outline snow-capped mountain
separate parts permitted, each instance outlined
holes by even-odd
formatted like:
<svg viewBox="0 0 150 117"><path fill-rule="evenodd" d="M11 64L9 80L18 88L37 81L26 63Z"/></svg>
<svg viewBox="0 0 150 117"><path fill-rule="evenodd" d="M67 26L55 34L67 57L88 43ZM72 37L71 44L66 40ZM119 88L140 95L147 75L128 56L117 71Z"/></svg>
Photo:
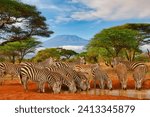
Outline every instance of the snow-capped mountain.
<svg viewBox="0 0 150 117"><path fill-rule="evenodd" d="M67 46L71 46L69 45L76 46L83 46L87 45L89 41L75 35L57 35L59 36L55 36L55 37L48 40L43 43L43 46L46 47L52 47Z"/></svg>

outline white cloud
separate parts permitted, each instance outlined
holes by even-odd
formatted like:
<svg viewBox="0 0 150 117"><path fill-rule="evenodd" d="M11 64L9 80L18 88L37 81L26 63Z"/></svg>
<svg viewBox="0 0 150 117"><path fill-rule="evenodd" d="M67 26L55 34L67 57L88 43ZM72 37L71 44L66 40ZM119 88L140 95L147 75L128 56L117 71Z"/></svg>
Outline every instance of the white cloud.
<svg viewBox="0 0 150 117"><path fill-rule="evenodd" d="M89 8L93 10L87 11L77 11L72 14L72 18L76 19L77 20L91 20L95 19L112 20L119 20L135 18L140 18L138 19L145 18L150 18L150 11L149 7L150 3L150 0L72 0L72 3L81 3L88 7Z"/></svg>
<svg viewBox="0 0 150 117"><path fill-rule="evenodd" d="M62 48L70 50L73 50L77 52L81 52L84 51L84 46L77 46L68 45L64 46L59 46Z"/></svg>
<svg viewBox="0 0 150 117"><path fill-rule="evenodd" d="M143 19L145 18L150 19L150 11L149 7L150 3L150 0L68 0L63 2L59 2L62 4L59 4L56 2L52 0L21 0L22 2L37 6L38 9L45 9L53 11L54 10L55 15L53 18L55 23L59 23L68 22L76 20L108 20L106 21L112 20L110 21L117 20L136 19Z"/></svg>
<svg viewBox="0 0 150 117"><path fill-rule="evenodd" d="M71 21L72 19L72 18L64 16L58 15L60 16L57 16L54 22L56 23L67 22Z"/></svg>
<svg viewBox="0 0 150 117"><path fill-rule="evenodd" d="M145 52L148 50L146 49L150 50L150 45L144 45L140 47L141 50Z"/></svg>

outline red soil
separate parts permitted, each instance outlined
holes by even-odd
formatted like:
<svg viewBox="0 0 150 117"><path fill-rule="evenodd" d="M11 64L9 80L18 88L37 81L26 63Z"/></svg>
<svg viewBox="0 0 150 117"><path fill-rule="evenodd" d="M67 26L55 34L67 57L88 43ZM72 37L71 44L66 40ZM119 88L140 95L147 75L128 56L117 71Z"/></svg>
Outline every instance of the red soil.
<svg viewBox="0 0 150 117"><path fill-rule="evenodd" d="M121 96L111 96L101 95L99 96L95 95L91 95L76 93L69 93L65 94L65 93L58 94L54 94L47 89L49 88L46 88L46 93L40 93L36 92L36 87L35 83L29 83L29 90L28 92L24 92L23 86L17 81L19 80L6 80L4 84L1 86L0 87L0 99L3 100L130 100L135 99L137 98L132 98ZM113 80L113 89L118 89L120 88L118 80ZM143 86L143 89L150 89L150 81L146 81ZM129 80L128 83L128 88L133 89L134 89L134 84L133 80ZM93 87L92 84L91 82L91 87Z"/></svg>

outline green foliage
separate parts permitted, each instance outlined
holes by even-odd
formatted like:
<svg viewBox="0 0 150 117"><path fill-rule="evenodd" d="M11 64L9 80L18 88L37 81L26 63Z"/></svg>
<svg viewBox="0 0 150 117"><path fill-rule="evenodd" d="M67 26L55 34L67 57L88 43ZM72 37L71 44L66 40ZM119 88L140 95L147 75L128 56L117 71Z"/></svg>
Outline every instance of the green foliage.
<svg viewBox="0 0 150 117"><path fill-rule="evenodd" d="M150 38L149 40L150 36L150 24L148 23L127 23L129 24L125 24L120 26L111 27L115 29L120 29L120 30L124 29L128 29L135 30L139 32L139 36L138 40L140 45L149 44L150 42Z"/></svg>
<svg viewBox="0 0 150 117"><path fill-rule="evenodd" d="M72 50L63 49L61 48L60 50L59 48L61 57L66 57L64 58L69 59L73 56L78 54L74 51Z"/></svg>
<svg viewBox="0 0 150 117"><path fill-rule="evenodd" d="M76 56L82 57L86 57L87 56L87 52L82 52L80 53Z"/></svg>
<svg viewBox="0 0 150 117"><path fill-rule="evenodd" d="M150 62L150 61L149 57L144 54L138 54L137 56L136 54L135 61L136 61L149 62Z"/></svg>
<svg viewBox="0 0 150 117"><path fill-rule="evenodd" d="M98 59L99 56L104 59L104 60L109 61L109 58L119 56L123 53L123 51L127 49L128 50L137 50L138 46L139 46L137 40L138 32L133 30L127 29L122 29L112 28L108 28L110 29L105 29L100 32L101 33L96 34L92 40L90 42L87 47L88 55L89 56L91 56L92 55L95 60Z"/></svg>
<svg viewBox="0 0 150 117"><path fill-rule="evenodd" d="M36 7L32 6L19 2L15 0L1 0L0 5L0 17L1 15L0 22L0 30L1 28L0 36L3 41L4 42L0 43L0 46L7 44L5 43L14 42L20 40L25 40L30 37L33 36L45 36L47 37L54 32L48 30L47 24L44 22L46 21L45 17L41 16L41 13L38 11L37 11ZM22 26L13 25L16 23L20 23L21 25Z"/></svg>
<svg viewBox="0 0 150 117"><path fill-rule="evenodd" d="M38 52L36 56L32 58L33 61L38 62L42 61L50 57L51 57L57 60L61 58L64 58L66 60L67 58L67 60L71 58L73 56L77 55L77 53L76 52L72 50L68 50L61 48L49 48L42 50Z"/></svg>
<svg viewBox="0 0 150 117"><path fill-rule="evenodd" d="M60 57L60 53L58 49L56 48L49 48L42 50L38 52L36 56L31 59L35 62L40 62L50 57L57 59L61 58Z"/></svg>
<svg viewBox="0 0 150 117"><path fill-rule="evenodd" d="M9 59L13 59L10 61L15 62L18 57L19 62L21 62L23 60L24 56L28 54L29 53L34 53L36 48L40 46L39 45L42 43L38 41L37 42L35 38L28 38L28 39L21 41L12 42L8 43L3 46L0 46L0 51L2 56L3 55L9 58Z"/></svg>

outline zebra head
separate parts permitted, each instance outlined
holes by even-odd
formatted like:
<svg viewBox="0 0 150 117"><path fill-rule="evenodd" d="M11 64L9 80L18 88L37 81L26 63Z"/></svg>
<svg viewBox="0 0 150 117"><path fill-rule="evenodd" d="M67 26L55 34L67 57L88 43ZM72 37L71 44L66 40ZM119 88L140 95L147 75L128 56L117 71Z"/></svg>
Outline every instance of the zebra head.
<svg viewBox="0 0 150 117"><path fill-rule="evenodd" d="M80 87L84 92L87 88L86 80L81 80L80 85Z"/></svg>
<svg viewBox="0 0 150 117"><path fill-rule="evenodd" d="M122 89L126 90L127 88L127 84L125 82L121 82Z"/></svg>
<svg viewBox="0 0 150 117"><path fill-rule="evenodd" d="M61 83L59 82L55 82L52 88L55 94L56 93L60 93L61 89Z"/></svg>
<svg viewBox="0 0 150 117"><path fill-rule="evenodd" d="M85 57L80 57L80 64L86 64Z"/></svg>
<svg viewBox="0 0 150 117"><path fill-rule="evenodd" d="M121 59L120 57L116 57L112 59L110 65L111 63L111 67L115 67L116 65L120 63Z"/></svg>
<svg viewBox="0 0 150 117"><path fill-rule="evenodd" d="M134 83L136 83L135 87L138 91L139 90L142 88L142 79L138 80Z"/></svg>
<svg viewBox="0 0 150 117"><path fill-rule="evenodd" d="M77 91L76 86L74 82L71 82L70 86L69 87L70 92L75 93Z"/></svg>
<svg viewBox="0 0 150 117"><path fill-rule="evenodd" d="M86 84L87 86L87 90L91 89L90 88L90 83L87 79Z"/></svg>
<svg viewBox="0 0 150 117"><path fill-rule="evenodd" d="M127 81L125 81L124 78L121 82L122 89L126 90L127 88Z"/></svg>
<svg viewBox="0 0 150 117"><path fill-rule="evenodd" d="M107 82L107 86L109 90L112 90L112 80L110 78Z"/></svg>

